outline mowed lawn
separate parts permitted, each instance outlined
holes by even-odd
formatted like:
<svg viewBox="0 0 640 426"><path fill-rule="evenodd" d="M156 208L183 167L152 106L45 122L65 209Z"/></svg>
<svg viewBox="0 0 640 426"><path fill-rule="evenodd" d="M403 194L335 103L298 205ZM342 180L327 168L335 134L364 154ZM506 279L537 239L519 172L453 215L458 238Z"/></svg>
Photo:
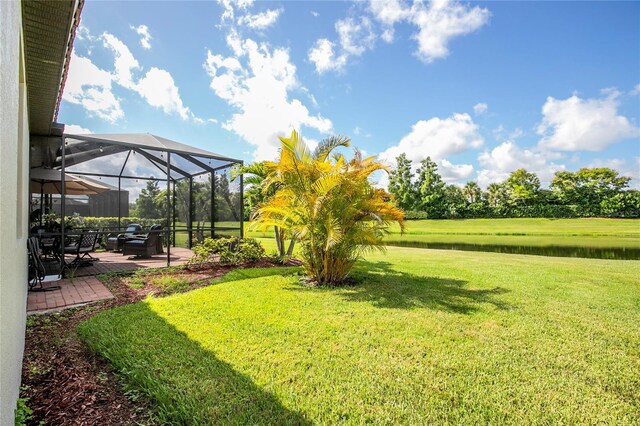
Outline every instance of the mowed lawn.
<svg viewBox="0 0 640 426"><path fill-rule="evenodd" d="M640 248L640 219L616 219L594 218L562 219L527 218L510 218L506 219L429 220L408 221L404 235L400 235L398 226L392 227L392 233L385 239L388 245L404 245L414 243L430 243L488 245L550 246L595 247L606 248L613 247Z"/></svg>
<svg viewBox="0 0 640 426"><path fill-rule="evenodd" d="M509 218L505 219L427 220L406 221L405 233L401 235L398 225L391 226L391 233L384 239L388 245L406 245L427 243L489 245L544 246L561 246L607 248L640 248L640 219L617 219L595 218L560 219L530 218ZM272 232L248 231L247 236L257 238L272 238Z"/></svg>
<svg viewBox="0 0 640 426"><path fill-rule="evenodd" d="M389 248L388 253L372 255L356 266L357 285L339 289L306 288L299 284L296 267L233 271L217 284L184 294L158 298L100 313L79 326L79 333L93 350L111 362L128 386L151 397L161 421L177 424L472 424L476 423L547 424L638 424L640 404L640 261L616 261L397 248Z"/></svg>

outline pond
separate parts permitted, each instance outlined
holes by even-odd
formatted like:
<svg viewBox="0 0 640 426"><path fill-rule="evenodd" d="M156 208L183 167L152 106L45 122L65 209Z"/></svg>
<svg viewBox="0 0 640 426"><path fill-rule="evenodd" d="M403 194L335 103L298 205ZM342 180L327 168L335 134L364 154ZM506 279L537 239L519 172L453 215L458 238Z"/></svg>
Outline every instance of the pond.
<svg viewBox="0 0 640 426"><path fill-rule="evenodd" d="M593 258L613 260L640 260L640 247L599 247L577 246L540 246L493 244L481 244L446 242L393 241L386 244L391 246L449 250L478 251L511 254L536 255L542 256L563 257Z"/></svg>

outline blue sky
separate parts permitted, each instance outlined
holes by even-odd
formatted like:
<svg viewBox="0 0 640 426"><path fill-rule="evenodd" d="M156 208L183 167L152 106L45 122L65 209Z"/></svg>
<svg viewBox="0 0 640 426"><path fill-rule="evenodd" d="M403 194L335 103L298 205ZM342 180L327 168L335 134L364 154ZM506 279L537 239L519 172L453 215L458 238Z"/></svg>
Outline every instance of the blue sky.
<svg viewBox="0 0 640 426"><path fill-rule="evenodd" d="M405 152L416 164L428 155L435 159L446 181L459 184L476 179L482 186L502 180L520 166L537 173L545 185L557 170L575 170L587 166L608 166L634 178L632 186L640 188L640 2L441 2L377 1L343 2L222 0L217 2L102 2L86 1L59 116L69 132L149 132L247 161L271 158L277 153L278 137L298 128L311 145L332 133L350 136L355 146L392 164L399 153Z"/></svg>

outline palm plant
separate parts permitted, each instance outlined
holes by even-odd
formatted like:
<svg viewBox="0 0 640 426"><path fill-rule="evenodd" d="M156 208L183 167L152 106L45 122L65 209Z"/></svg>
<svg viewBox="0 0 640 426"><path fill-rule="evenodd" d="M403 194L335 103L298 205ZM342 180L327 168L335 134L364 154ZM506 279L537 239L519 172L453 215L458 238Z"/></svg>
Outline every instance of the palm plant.
<svg viewBox="0 0 640 426"><path fill-rule="evenodd" d="M338 147L348 147L351 141L345 137L330 137L322 141L314 152L310 151L297 132L293 131L289 138L281 137L282 146L279 162L264 162L268 173L263 183L263 191L267 192L276 187L275 193L254 211L252 227L265 229L271 226L277 226L288 231L300 242L305 271L311 280L321 285L335 285L344 281L358 258L371 249L384 249L382 240L392 222L398 222L404 231L404 214L392 201L392 196L382 189L374 188L369 181L370 174L387 168L372 157L364 158L357 149L353 158L348 161L343 155L331 153Z"/></svg>
<svg viewBox="0 0 640 426"><path fill-rule="evenodd" d="M263 203L274 195L278 186L274 184L264 191L264 183L268 173L265 162L255 162L250 164L241 166L233 170L232 177L234 179L242 173L245 187L244 197L245 206L249 212L254 212L259 205ZM278 256L292 256L296 241L295 237L290 237L288 248L285 250L287 234L285 230L279 226L273 226Z"/></svg>

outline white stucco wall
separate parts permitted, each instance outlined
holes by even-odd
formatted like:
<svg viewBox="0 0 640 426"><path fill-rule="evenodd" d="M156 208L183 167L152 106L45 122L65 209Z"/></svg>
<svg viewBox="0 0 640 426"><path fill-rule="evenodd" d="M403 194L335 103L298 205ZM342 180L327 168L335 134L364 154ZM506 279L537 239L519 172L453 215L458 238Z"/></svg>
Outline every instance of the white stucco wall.
<svg viewBox="0 0 640 426"><path fill-rule="evenodd" d="M0 425L13 425L13 417L19 390L25 331L27 286L27 258L26 254L28 182L28 156L29 138L26 102L26 88L24 84L21 49L21 9L19 1L0 0L0 268Z"/></svg>

